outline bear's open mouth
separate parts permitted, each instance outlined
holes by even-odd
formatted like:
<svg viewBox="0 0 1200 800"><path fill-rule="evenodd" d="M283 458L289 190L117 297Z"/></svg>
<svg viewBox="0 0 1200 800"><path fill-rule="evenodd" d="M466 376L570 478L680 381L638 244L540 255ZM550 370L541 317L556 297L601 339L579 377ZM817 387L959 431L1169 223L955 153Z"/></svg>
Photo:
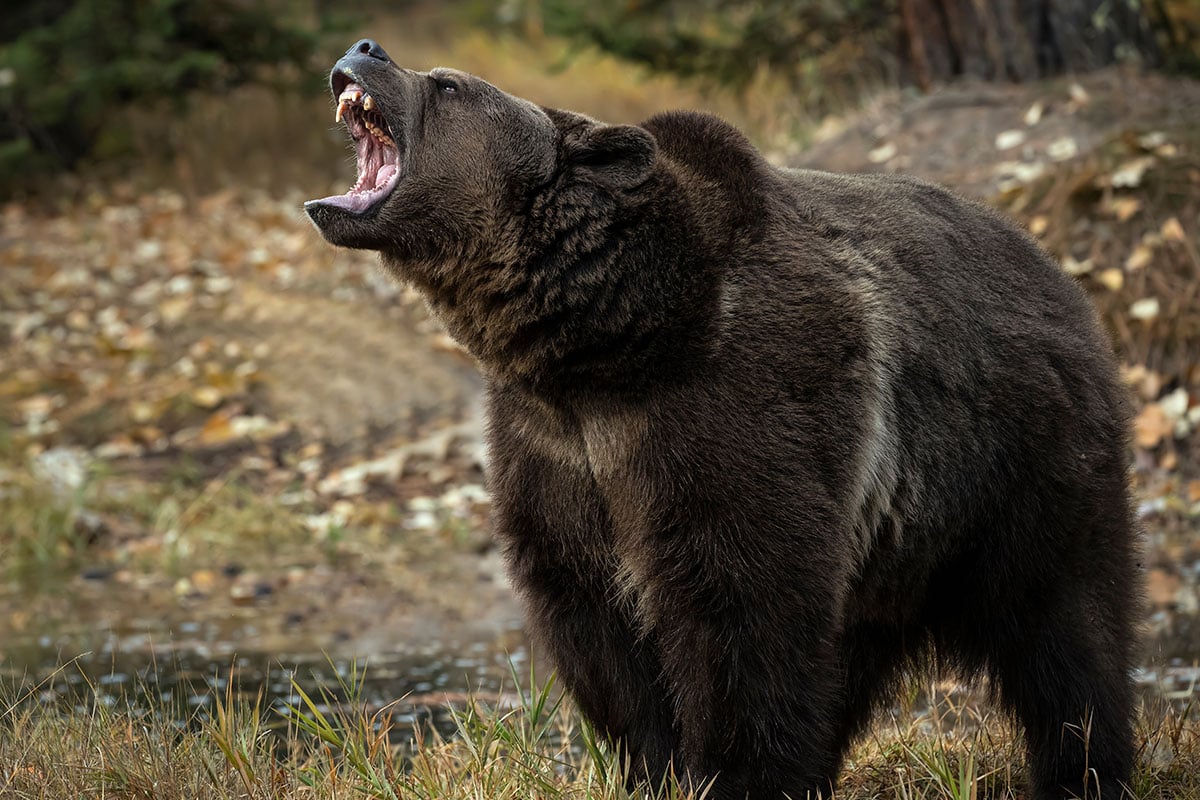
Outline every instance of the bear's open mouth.
<svg viewBox="0 0 1200 800"><path fill-rule="evenodd" d="M358 83L348 81L339 93L335 121L344 122L353 140L357 155L357 181L351 189L344 194L324 198L316 202L332 205L356 213L362 213L370 209L387 197L398 182L401 168L401 153L396 141L375 99Z"/></svg>

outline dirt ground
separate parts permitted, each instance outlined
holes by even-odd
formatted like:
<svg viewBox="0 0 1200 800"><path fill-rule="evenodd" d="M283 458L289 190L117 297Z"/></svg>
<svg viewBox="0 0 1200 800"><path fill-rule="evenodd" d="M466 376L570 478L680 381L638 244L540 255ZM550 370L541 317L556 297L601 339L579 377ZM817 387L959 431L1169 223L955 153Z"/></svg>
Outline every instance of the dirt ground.
<svg viewBox="0 0 1200 800"><path fill-rule="evenodd" d="M1081 159L1127 131L1174 130L1195 125L1200 119L1200 83L1130 70L1112 69L1073 78L1064 78L1031 85L1006 85L968 82L942 88L927 95L895 92L880 96L858 112L844 118L832 118L817 130L814 141L792 160L793 165L842 172L890 171L911 174L950 186L963 194L987 201L997 196L1013 173L1012 164L1043 165ZM999 138L1007 132L1020 132L1020 137Z"/></svg>
<svg viewBox="0 0 1200 800"><path fill-rule="evenodd" d="M200 646L196 638L251 643L257 649L376 651L400 640L510 632L518 613L486 534L478 407L479 379L469 361L429 320L419 299L380 274L369 255L332 250L301 216L302 199L327 193L324 186L278 196L225 191L192 202L167 189L147 196L117 184L52 210L11 205L0 210L0 415L8 424L0 486L9 497L56 498L70 506L68 529L50 547L75 549L70 573L30 578L27 570L9 570L0 593L0 643L14 637L75 636L106 629L132 648L173 640L177 647ZM955 86L926 96L890 93L851 116L826 122L804 150L775 160L839 171L890 170L930 178L1011 210L1031 228L1058 222L1020 198L1048 178L1086 162L1123 137L1141 137L1145 158L1200 165L1184 134L1200 125L1200 83L1115 71L1032 86ZM1139 485L1151 535L1151 599L1161 628L1194 606L1200 571L1200 484L1192 472L1197 434L1188 414L1200 405L1200 373L1185 366L1144 368L1130 383L1163 429L1138 438ZM1184 238L1162 221L1157 252L1194 253L1199 229L1200 166L1196 168L1182 216L1173 216ZM247 530L267 530L258 546L239 528L249 518ZM249 517L232 517L219 505L229 499ZM171 506L173 493L186 498L182 510ZM1099 265L1082 280L1100 280Z"/></svg>

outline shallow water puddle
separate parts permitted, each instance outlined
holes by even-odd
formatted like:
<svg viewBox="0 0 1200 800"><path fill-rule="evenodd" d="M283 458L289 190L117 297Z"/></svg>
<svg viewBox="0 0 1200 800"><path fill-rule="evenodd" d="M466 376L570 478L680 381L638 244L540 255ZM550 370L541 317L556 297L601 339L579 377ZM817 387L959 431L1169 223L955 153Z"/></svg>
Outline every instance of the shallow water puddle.
<svg viewBox="0 0 1200 800"><path fill-rule="evenodd" d="M266 709L267 726L284 730L293 709L305 707L297 687L310 697L324 715L343 706L389 711L396 736L412 739L414 727L448 736L456 730L451 708L463 706L471 696L490 706L517 702L513 673L523 682L528 682L529 654L524 644L501 652L494 642L429 642L403 653L379 654L359 659L303 655L245 653L227 657L214 657L187 651L155 653L87 652L74 655L52 641L42 640L6 649L0 671L0 711L12 704L34 704L82 714L98 706L137 713L167 710L181 727L212 718L218 704L241 703Z"/></svg>

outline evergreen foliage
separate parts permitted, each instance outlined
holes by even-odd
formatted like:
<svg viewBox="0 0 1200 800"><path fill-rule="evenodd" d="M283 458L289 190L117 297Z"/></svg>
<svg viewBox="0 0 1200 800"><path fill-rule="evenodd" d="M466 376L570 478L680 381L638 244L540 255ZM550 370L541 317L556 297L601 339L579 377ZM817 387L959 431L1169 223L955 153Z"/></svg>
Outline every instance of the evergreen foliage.
<svg viewBox="0 0 1200 800"><path fill-rule="evenodd" d="M83 157L101 151L121 150L122 140L119 119L129 104L166 101L182 103L193 89L222 90L269 76L281 80L317 68L310 63L318 44L317 28L292 21L300 17L294 0L271 0L261 3L221 0L53 0L13 5L0 16L0 181L73 166Z"/></svg>

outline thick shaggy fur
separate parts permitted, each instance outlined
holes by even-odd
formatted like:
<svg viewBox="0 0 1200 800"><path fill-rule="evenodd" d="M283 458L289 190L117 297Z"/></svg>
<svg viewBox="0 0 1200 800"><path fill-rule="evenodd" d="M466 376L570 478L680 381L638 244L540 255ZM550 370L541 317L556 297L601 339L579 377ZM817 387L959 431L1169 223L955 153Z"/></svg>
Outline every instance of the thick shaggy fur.
<svg viewBox="0 0 1200 800"><path fill-rule="evenodd" d="M918 180L775 169L733 127L708 115L669 112L636 126L607 126L576 114L533 106L459 72L416 73L351 55L334 70L351 66L404 142L407 172L390 199L363 217L310 206L321 233L337 244L378 249L391 270L420 288L453 335L476 355L486 376L493 519L536 644L552 657L583 713L630 757L631 779L657 781L670 766L697 783L715 779L710 798L799 798L831 791L844 753L905 668L929 656L967 676L983 675L1028 733L1033 798L1121 797L1131 769L1131 665L1138 592L1125 460L1128 412L1107 343L1085 296L1027 236L990 211ZM451 97L436 90L447 74L460 84Z"/></svg>

